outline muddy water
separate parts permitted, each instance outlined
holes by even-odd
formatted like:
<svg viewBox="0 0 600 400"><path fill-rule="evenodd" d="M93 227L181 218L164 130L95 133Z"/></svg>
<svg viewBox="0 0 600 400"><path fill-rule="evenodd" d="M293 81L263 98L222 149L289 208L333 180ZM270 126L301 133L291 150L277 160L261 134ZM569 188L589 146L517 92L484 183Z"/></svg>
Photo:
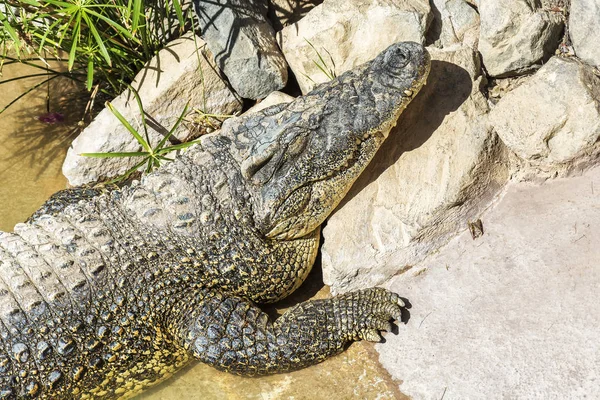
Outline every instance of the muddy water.
<svg viewBox="0 0 600 400"><path fill-rule="evenodd" d="M44 85L33 91L0 115L0 231L11 231L17 222L22 222L34 212L50 195L66 186L66 180L60 170L68 147L77 133L77 123L86 104L85 98L73 95L81 90L68 78L57 78L48 86ZM0 109L26 90L43 81L44 77L36 77L12 82L0 85ZM21 64L4 65L1 81L20 76L44 71ZM49 123L38 120L49 112L61 114L55 115L55 119L65 118L62 122ZM46 99L50 88L49 105Z"/></svg>
<svg viewBox="0 0 600 400"><path fill-rule="evenodd" d="M30 215L53 193L65 187L66 180L61 173L61 167L67 148L77 133L77 123L87 100L79 95L74 95L78 90L69 80L55 80L50 89L50 110L47 109L47 86L36 90L0 116L0 230L11 231L15 223L23 221ZM292 373L259 378L244 378L217 371L205 365L195 363L149 391L137 397L137 400L158 400L187 399L220 400L347 399L407 399L398 390L398 383L391 380L387 372L379 366L377 354L370 343L354 343L346 352L319 365ZM285 307L310 298L322 298L328 294L318 277L318 273L312 273L308 283L299 289L293 298L279 308L280 313ZM38 82L40 78L33 78L0 86L0 109L20 93ZM39 71L26 66L9 66L4 69L3 79ZM49 111L63 114L64 121L51 124L38 120Z"/></svg>

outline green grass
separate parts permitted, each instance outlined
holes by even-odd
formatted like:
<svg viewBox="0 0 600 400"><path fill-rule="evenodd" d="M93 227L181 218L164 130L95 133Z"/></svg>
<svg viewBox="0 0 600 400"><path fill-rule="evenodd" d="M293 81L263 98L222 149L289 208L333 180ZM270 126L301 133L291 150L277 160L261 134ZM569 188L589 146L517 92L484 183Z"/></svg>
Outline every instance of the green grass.
<svg viewBox="0 0 600 400"><path fill-rule="evenodd" d="M100 91L110 97L115 97L125 89L139 71L163 46L165 42L181 35L189 24L191 8L184 11L182 0L0 0L0 7L6 12L0 12L0 74L3 65L23 62L41 69L46 78L39 86L59 76L65 76L85 84L89 92L97 84ZM68 72L61 72L50 68L49 61L61 61L67 62ZM10 102L9 106L21 98L22 94ZM9 81L0 79L0 85ZM27 79L30 75L14 79ZM41 60L43 66L35 62Z"/></svg>
<svg viewBox="0 0 600 400"><path fill-rule="evenodd" d="M328 54L329 58L330 66L324 59L321 54L313 44L309 40L305 38L305 40L315 52L319 60L313 60L313 62L322 73L330 80L332 80L337 77L335 70L335 63L331 54L327 49L323 48L324 51ZM316 82L306 74L303 75L314 83Z"/></svg>
<svg viewBox="0 0 600 400"><path fill-rule="evenodd" d="M186 148L196 143L196 141L192 141L164 147L168 140L180 125L187 113L188 109L187 103L176 122L170 130L160 141L156 146L152 147L150 141L143 105L138 93L133 87L129 88L134 95L140 112L142 121L143 135L138 132L109 101L105 103L107 107L121 123L128 130L141 146L141 151L133 152L91 153L83 153L79 155L84 156L98 158L133 158L141 157L140 161L122 175L106 183L117 183L125 180L136 171L144 166L147 173L160 166L161 162L174 160L166 156L174 151Z"/></svg>

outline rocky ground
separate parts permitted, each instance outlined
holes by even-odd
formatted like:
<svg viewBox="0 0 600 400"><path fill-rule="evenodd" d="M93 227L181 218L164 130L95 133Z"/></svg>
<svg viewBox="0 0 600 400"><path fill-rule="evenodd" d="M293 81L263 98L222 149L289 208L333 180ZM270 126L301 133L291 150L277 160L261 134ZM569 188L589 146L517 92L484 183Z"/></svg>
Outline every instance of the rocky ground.
<svg viewBox="0 0 600 400"><path fill-rule="evenodd" d="M600 398L600 349L597 341L600 331L594 296L600 286L600 254L595 244L600 234L600 170L597 166L600 152L600 6L596 0L345 0L274 0L230 1L226 11L207 7L202 14L204 38L188 35L162 52L134 82L155 121L154 140L159 141L161 126L169 126L188 99L195 107L214 114L234 114L278 89L293 95L310 91L315 85L368 60L396 41L411 40L427 45L433 59L428 85L419 93L369 167L325 226L322 252L323 281L336 293L374 285L385 285L407 297L413 305L410 319L376 348L383 370L379 370L366 343L346 355L304 372L257 382L257 391L247 390L248 398L304 398L294 391L306 380L320 386L312 398L334 398L337 378L358 389L360 398L398 398L403 393L414 399L538 398L543 399ZM62 170L73 185L120 174L130 166L126 160L85 159L76 155L82 152L133 151L137 145L106 109L75 141ZM215 120L212 128L187 122L177 135L183 140L219 126ZM371 391L359 391L362 367L368 377L382 377L384 384ZM140 117L127 92L118 99L132 120ZM341 360L351 360L354 355L365 362L342 373ZM158 399L162 390L190 384L183 376L153 394ZM275 92L261 106L291 99ZM239 382L223 376L217 379L227 388ZM340 375L327 381L327 372ZM200 70L205 84L197 83Z"/></svg>

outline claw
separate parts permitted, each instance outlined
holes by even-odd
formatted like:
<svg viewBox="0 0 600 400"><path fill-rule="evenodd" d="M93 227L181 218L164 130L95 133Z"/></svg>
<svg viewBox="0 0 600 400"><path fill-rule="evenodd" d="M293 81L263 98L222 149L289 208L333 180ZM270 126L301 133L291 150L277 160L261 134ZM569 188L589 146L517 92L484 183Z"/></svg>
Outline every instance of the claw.
<svg viewBox="0 0 600 400"><path fill-rule="evenodd" d="M401 306L394 304L389 304L385 307L385 311L392 319L397 320L401 319L402 315L402 310Z"/></svg>
<svg viewBox="0 0 600 400"><path fill-rule="evenodd" d="M374 329L368 329L363 331L362 331L359 336L364 340L366 340L372 342L379 342L381 341L381 337L378 331Z"/></svg>
<svg viewBox="0 0 600 400"><path fill-rule="evenodd" d="M379 329L387 332L391 332L393 328L392 323L386 321L384 326L380 327Z"/></svg>

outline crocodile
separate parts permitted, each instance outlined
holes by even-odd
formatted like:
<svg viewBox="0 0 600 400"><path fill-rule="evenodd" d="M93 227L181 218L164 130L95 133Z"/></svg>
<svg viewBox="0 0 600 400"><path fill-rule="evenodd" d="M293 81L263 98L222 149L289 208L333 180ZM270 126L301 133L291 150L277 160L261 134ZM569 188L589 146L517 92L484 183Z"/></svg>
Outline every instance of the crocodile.
<svg viewBox="0 0 600 400"><path fill-rule="evenodd" d="M231 373L250 376L291 371L323 361L356 340L380 341L380 331L390 329L392 320L400 317L404 305L399 295L377 287L298 304L273 320L259 306L281 300L299 287L311 269L317 255L321 224L340 202L395 125L401 112L426 82L431 57L419 43L403 42L391 46L371 61L357 67L289 103L272 106L254 114L228 120L219 132L207 135L168 164L117 190L102 191L67 189L25 223L16 224L13 233L0 233L0 399L30 398L53 399L129 398L167 377L194 359Z"/></svg>

